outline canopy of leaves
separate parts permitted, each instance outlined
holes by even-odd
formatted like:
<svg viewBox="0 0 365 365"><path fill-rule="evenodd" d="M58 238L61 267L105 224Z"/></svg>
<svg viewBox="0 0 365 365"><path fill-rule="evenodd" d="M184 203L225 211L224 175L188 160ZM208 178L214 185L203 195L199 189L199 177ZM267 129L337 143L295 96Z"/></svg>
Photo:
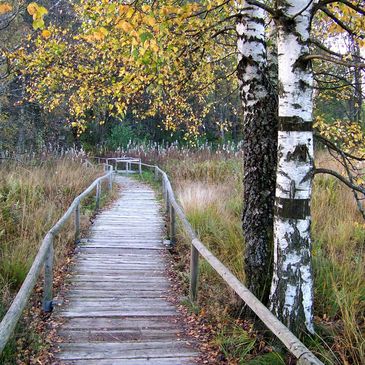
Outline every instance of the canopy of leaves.
<svg viewBox="0 0 365 365"><path fill-rule="evenodd" d="M74 117L73 124L83 129L95 108L104 110L106 117L111 115L123 117L131 105L134 116L141 118L159 115L164 118L166 128L172 130L182 123L187 125L188 134L197 135L200 123L213 104L208 99L219 86L219 80L225 80L235 58L234 53L227 54L227 47L221 34L216 34L217 15L224 22L231 8L218 1L187 2L161 1L150 4L122 4L118 1L104 1L82 0L75 8L80 25L64 29L50 25L34 38L28 45L17 52L14 57L21 61L22 72L29 77L28 91L33 98L50 110L60 106L69 108ZM34 18L38 14L31 4L27 9ZM235 74L231 72L233 90L235 86ZM194 111L191 103L194 99Z"/></svg>

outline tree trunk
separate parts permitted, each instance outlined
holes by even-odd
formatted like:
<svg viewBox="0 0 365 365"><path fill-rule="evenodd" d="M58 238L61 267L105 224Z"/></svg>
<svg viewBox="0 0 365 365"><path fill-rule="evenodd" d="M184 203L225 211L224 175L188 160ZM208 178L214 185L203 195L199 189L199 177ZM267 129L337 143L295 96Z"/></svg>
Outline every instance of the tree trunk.
<svg viewBox="0 0 365 365"><path fill-rule="evenodd" d="M18 118L17 122L18 126L18 134L17 138L16 149L17 156L20 160L22 154L25 152L25 134L26 128L25 107L25 81L22 77L19 80L19 87L20 91L19 100L20 104Z"/></svg>
<svg viewBox="0 0 365 365"><path fill-rule="evenodd" d="M310 227L311 223L310 208L311 187L313 168L312 95L312 88L313 78L311 64L300 59L309 53L308 43L310 26L312 3L308 4L308 0L281 0L279 5L283 15L278 22L279 104L278 162L275 207L274 234L274 272L270 296L270 303L273 313L298 336L304 329L313 332L313 283L312 272Z"/></svg>
<svg viewBox="0 0 365 365"><path fill-rule="evenodd" d="M264 22L265 12L256 6L249 5L243 1L236 5L238 15L236 27L238 38L237 42L238 54L238 77L240 89L240 95L244 112L243 124L244 144L244 195L243 228L245 243L245 273L247 286L255 295L265 303L268 300L272 273L272 240L276 161L277 125L277 97L275 91L271 88L268 76L268 71Z"/></svg>
<svg viewBox="0 0 365 365"><path fill-rule="evenodd" d="M360 67L356 67L354 70L354 102L355 106L354 121L358 122L361 127L362 123L362 106L363 102L362 91L362 72ZM354 60L355 63L361 63L361 59L360 48L356 41L351 37L352 38L354 54L355 55Z"/></svg>

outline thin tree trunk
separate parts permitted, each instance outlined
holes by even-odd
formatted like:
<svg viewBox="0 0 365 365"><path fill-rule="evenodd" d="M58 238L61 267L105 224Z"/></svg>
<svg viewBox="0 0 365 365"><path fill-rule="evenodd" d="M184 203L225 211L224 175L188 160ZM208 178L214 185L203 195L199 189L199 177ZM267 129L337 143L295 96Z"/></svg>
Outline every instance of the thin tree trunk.
<svg viewBox="0 0 365 365"><path fill-rule="evenodd" d="M18 136L16 146L16 152L18 157L20 158L22 153L24 153L25 149L25 131L26 127L25 112L25 103L24 99L25 95L25 79L24 81L22 77L19 81L20 97L19 99L21 104L20 106L18 118Z"/></svg>
<svg viewBox="0 0 365 365"><path fill-rule="evenodd" d="M313 77L310 63L301 61L301 57L309 53L308 43L310 26L312 4L305 0L281 0L279 4L284 16L278 21L279 100L278 162L275 207L274 236L274 272L270 296L270 301L272 312L298 336L304 329L313 332L313 283L311 257L311 248L310 227L311 223L310 204L313 167L312 96L312 89Z"/></svg>
<svg viewBox="0 0 365 365"><path fill-rule="evenodd" d="M354 89L355 87L354 94L354 101L355 107L354 120L360 124L361 127L362 121L362 106L363 102L362 91L362 72L360 68L356 67L354 71ZM354 39L351 39L351 40L353 44L353 48L355 57L354 58L355 63L360 63L361 61L360 47L359 46Z"/></svg>
<svg viewBox="0 0 365 365"><path fill-rule="evenodd" d="M245 243L245 273L247 286L253 293L265 303L268 299L271 279L273 213L274 205L276 161L277 125L277 97L268 80L268 71L265 34L265 12L256 6L249 5L244 1L236 4L238 16L236 27L238 38L237 44L238 52L238 76L240 88L240 95L244 112L243 124L244 144L244 197L243 228Z"/></svg>

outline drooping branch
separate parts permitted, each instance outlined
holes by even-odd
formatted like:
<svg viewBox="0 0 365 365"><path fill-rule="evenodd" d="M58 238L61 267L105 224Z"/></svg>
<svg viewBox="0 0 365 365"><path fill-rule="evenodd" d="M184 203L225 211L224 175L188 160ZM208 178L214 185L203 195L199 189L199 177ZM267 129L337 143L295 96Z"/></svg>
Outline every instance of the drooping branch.
<svg viewBox="0 0 365 365"><path fill-rule="evenodd" d="M319 9L335 22L335 23L351 35L361 38L365 38L363 36L358 34L352 29L343 22L324 6L323 6L319 8Z"/></svg>
<svg viewBox="0 0 365 365"><path fill-rule="evenodd" d="M314 10L315 11L327 5L334 3L339 3L343 4L359 13L363 15L365 15L365 9L360 6L354 4L347 0L324 0L320 1L315 5Z"/></svg>
<svg viewBox="0 0 365 365"><path fill-rule="evenodd" d="M328 174L333 176L340 180L342 182L351 189L361 193L365 195L365 189L360 186L357 185L352 183L349 179L347 179L339 173L333 170L325 168L315 168L313 172L315 174Z"/></svg>
<svg viewBox="0 0 365 365"><path fill-rule="evenodd" d="M327 47L319 41L316 39L312 39L314 38L310 39L310 43L314 45L323 51L335 57L341 58L347 56L358 56L353 54L350 53L345 55L335 51ZM365 61L365 58L360 56L357 57L360 59Z"/></svg>
<svg viewBox="0 0 365 365"><path fill-rule="evenodd" d="M361 157L350 154L346 152L341 149L335 144L333 142L318 134L315 134L315 138L328 147L333 150L337 152L338 154L343 155L351 159L359 161L365 161L365 157Z"/></svg>
<svg viewBox="0 0 365 365"><path fill-rule="evenodd" d="M309 61L314 59L318 59L338 64L344 66L348 67L361 68L365 68L365 63L361 62L358 63L354 62L350 62L321 54L312 54L301 58L302 61Z"/></svg>

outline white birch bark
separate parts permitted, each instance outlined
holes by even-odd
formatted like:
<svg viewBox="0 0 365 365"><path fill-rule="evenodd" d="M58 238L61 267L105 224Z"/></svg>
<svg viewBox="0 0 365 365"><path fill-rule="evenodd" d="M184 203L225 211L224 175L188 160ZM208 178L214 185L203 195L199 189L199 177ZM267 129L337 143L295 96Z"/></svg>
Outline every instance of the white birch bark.
<svg viewBox="0 0 365 365"><path fill-rule="evenodd" d="M313 333L313 282L311 260L311 248L310 227L311 223L310 206L313 160L312 103L312 87L313 79L311 65L300 58L309 53L308 41L309 37L312 3L308 0L282 0L278 2L284 15L278 22L279 103L278 161L275 204L274 237L274 273L270 296L271 310L295 333L299 335L301 331L306 330Z"/></svg>

